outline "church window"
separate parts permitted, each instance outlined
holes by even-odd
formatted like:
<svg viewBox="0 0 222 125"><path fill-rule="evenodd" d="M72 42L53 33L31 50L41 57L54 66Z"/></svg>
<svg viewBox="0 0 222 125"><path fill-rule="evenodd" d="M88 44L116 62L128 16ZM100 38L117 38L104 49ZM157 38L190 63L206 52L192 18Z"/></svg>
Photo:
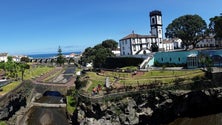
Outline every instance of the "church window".
<svg viewBox="0 0 222 125"><path fill-rule="evenodd" d="M134 44L133 49L135 52L136 50L136 46Z"/></svg>
<svg viewBox="0 0 222 125"><path fill-rule="evenodd" d="M152 19L152 23L154 24L155 23L155 19L153 17Z"/></svg>
<svg viewBox="0 0 222 125"><path fill-rule="evenodd" d="M158 21L162 20L161 19L159 15L158 17Z"/></svg>

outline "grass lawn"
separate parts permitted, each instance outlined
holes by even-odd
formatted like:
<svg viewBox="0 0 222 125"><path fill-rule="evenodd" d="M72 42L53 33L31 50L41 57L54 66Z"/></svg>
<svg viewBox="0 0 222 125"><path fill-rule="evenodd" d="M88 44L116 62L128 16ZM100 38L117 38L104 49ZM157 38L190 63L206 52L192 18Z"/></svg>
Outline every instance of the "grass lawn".
<svg viewBox="0 0 222 125"><path fill-rule="evenodd" d="M13 82L8 84L8 85L1 87L2 90L4 90L0 92L0 95L3 95L7 93L17 87L21 82L19 81L13 81Z"/></svg>
<svg viewBox="0 0 222 125"><path fill-rule="evenodd" d="M54 68L52 67L46 67L40 66L42 67L30 68L32 69L25 70L24 79L25 80L31 79L31 78L39 76L44 73L48 72ZM14 81L9 84L2 87L1 86L2 92L1 90L0 95L3 95L9 92L15 88L22 83L20 82L22 81ZM18 75L21 77L21 74Z"/></svg>
<svg viewBox="0 0 222 125"><path fill-rule="evenodd" d="M173 81L177 78L181 78L189 80L195 77L200 77L204 76L204 72L200 70L176 70L172 71L168 70L160 70L156 71L155 70L151 71L142 73L144 74L132 76L132 73L128 73L116 72L106 71L103 73L99 75L98 75L94 72L87 72L87 74L85 75L89 76L89 79L92 83L90 87L88 87L88 92L92 91L93 88L99 84L103 86L105 82L105 78L108 77L109 77L109 82L114 82L114 77L119 77L120 79L121 80L117 81L123 85L132 85L132 86L140 84L148 84L152 82L157 80L163 82L161 83L169 84L173 83Z"/></svg>
<svg viewBox="0 0 222 125"><path fill-rule="evenodd" d="M67 102L67 110L69 114L73 114L73 113L75 110L75 98L72 96L66 96Z"/></svg>
<svg viewBox="0 0 222 125"><path fill-rule="evenodd" d="M5 121L0 121L0 125L7 125Z"/></svg>
<svg viewBox="0 0 222 125"><path fill-rule="evenodd" d="M51 80L57 76L59 76L59 74L60 74L64 71L62 70L58 71L56 73L52 74L48 77L43 80L43 82L48 82L53 81Z"/></svg>
<svg viewBox="0 0 222 125"><path fill-rule="evenodd" d="M27 80L41 75L50 71L54 69L53 67L42 66L38 66L40 67L31 68L27 70L25 70L24 79L25 80Z"/></svg>

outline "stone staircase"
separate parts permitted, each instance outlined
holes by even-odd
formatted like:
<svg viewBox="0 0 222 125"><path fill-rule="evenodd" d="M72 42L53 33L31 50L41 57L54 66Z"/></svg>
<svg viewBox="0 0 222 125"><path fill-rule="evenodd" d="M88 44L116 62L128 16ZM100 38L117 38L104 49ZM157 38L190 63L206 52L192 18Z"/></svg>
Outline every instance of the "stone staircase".
<svg viewBox="0 0 222 125"><path fill-rule="evenodd" d="M140 67L141 71L142 70L146 69L150 66L148 65L150 61L154 58L154 54L156 53L150 53L152 54L148 55L148 57L141 63L139 67Z"/></svg>

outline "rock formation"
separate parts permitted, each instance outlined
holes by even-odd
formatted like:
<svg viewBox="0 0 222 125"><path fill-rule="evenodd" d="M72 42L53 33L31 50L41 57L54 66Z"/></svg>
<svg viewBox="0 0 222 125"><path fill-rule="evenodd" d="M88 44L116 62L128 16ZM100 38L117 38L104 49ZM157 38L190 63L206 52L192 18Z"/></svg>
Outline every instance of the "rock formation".
<svg viewBox="0 0 222 125"><path fill-rule="evenodd" d="M222 105L222 88L210 88L212 89L193 91L172 91L168 90L152 91L145 93L140 93L134 94L130 96L119 99L111 99L107 101L90 102L86 102L80 101L77 110L77 120L80 125L90 125L94 124L101 125L133 125L138 124L155 125L166 124L174 120L179 117L192 117L206 115L221 112L222 110L221 103Z"/></svg>

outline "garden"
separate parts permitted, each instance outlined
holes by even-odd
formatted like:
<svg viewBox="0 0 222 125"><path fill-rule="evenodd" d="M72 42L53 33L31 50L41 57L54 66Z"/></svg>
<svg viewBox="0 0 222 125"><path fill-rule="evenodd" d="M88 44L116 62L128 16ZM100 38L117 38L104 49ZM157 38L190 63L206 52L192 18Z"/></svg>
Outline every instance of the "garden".
<svg viewBox="0 0 222 125"><path fill-rule="evenodd" d="M163 70L165 69L159 70L152 70L148 72L138 71L133 71L129 72L121 69L122 70L114 71L107 71L103 70L99 72L86 72L81 78L85 78L86 86L85 84L84 90L87 92L92 92L93 89L99 85L104 86L106 80L108 77L108 81L112 87L113 88L117 88L129 86L133 87L141 85L149 85L155 83L163 85L169 85L178 84L178 82L181 84L185 84L192 83L194 78L195 79L199 79L204 78L204 74L206 74L201 70L197 69L189 70Z"/></svg>

